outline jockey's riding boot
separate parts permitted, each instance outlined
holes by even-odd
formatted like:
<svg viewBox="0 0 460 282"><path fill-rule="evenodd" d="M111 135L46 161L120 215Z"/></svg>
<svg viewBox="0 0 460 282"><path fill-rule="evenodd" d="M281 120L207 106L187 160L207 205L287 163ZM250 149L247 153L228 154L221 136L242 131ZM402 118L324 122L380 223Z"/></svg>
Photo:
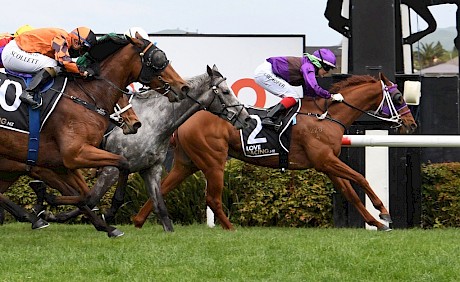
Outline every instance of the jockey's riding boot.
<svg viewBox="0 0 460 282"><path fill-rule="evenodd" d="M49 68L45 68L36 73L29 85L22 93L19 97L21 101L30 105L31 105L34 110L42 105L40 93L40 88L46 84L52 78L56 76L56 69L51 67ZM38 102L34 100L34 95L35 91L39 95L40 101Z"/></svg>
<svg viewBox="0 0 460 282"><path fill-rule="evenodd" d="M280 125L275 123L276 120L279 116L280 112L285 110L286 108L283 104L279 103L273 107L262 120L261 122L263 126L278 126Z"/></svg>

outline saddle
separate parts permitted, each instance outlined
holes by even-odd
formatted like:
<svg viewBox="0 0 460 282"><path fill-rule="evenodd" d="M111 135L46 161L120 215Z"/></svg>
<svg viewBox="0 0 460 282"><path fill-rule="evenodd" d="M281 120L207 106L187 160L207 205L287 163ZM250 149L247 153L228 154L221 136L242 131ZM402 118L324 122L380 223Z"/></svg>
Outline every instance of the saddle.
<svg viewBox="0 0 460 282"><path fill-rule="evenodd" d="M240 130L240 133L242 141L242 148L243 152L246 157L262 157L279 155L280 161L280 168L283 169L287 168L287 159L289 151L292 127L295 123L296 116L301 106L301 100L293 107L292 107L280 116L277 122L281 123L280 128L267 127L263 127L260 120L265 117L268 110L259 108L249 107L246 108L250 115L251 119L248 123L248 127Z"/></svg>
<svg viewBox="0 0 460 282"><path fill-rule="evenodd" d="M24 133L29 133L29 112L28 105L20 101L19 96L32 79L32 75L28 74L11 72L9 71L5 73L0 72L0 95L5 98L0 100L0 116L1 118L0 127ZM39 108L40 112L40 131L48 118L51 114L62 95L67 82L67 77L56 77L44 86L40 91L43 95L43 106Z"/></svg>

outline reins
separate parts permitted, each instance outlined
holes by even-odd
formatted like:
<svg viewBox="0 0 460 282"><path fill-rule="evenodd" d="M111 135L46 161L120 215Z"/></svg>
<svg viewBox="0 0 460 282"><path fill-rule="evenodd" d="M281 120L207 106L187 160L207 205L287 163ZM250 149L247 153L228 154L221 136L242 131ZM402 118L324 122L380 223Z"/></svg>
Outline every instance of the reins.
<svg viewBox="0 0 460 282"><path fill-rule="evenodd" d="M78 97L66 94L65 92L62 92L62 96L70 99L74 102L90 110L95 112L108 119L119 127L123 126L123 120L120 115L132 107L130 103L125 107L121 108L117 103L115 106L114 113L108 116L109 110L97 106L97 102L95 98L78 80L74 79L75 83L80 90L91 99L93 103L90 103ZM148 43L139 54L142 66L139 76L139 80L142 81L145 87L145 82L151 79L153 80L156 72L160 72L166 68L169 63L164 54L164 60L161 64L161 66L156 65L156 61L152 59L153 53L162 51L154 46L153 43L146 40ZM117 91L125 95L131 94L128 90L122 89L110 80L104 77L96 75L91 78L98 80L102 80ZM170 85L162 79L161 75L156 76L161 83L164 85L155 89L156 90L164 89L166 91L161 95L166 95L171 89ZM56 92L61 92L54 89L50 88ZM108 93L114 95L113 91Z"/></svg>
<svg viewBox="0 0 460 282"><path fill-rule="evenodd" d="M226 81L226 77L221 77L218 81L211 85L211 87L208 91L213 91L215 95L214 95L212 100L211 101L208 106L206 106L200 101L199 100L192 97L187 93L186 97L190 99L199 105L200 105L201 110L209 111L208 110L209 105L212 105L217 96L217 98L219 98L222 109L220 112L208 111L211 113L215 114L219 116L224 116L225 111L229 108L233 107L237 108L236 107L240 106L242 108L241 109L231 116L225 116L228 121L233 122L235 118L236 117L240 114L243 108L243 105L239 104L233 105L226 105L222 96L221 97L222 93L219 92L218 87L222 82ZM211 77L211 84L213 80L213 77Z"/></svg>
<svg viewBox="0 0 460 282"><path fill-rule="evenodd" d="M376 118L383 121L394 123L397 124L392 127L398 127L402 126L401 116L410 112L409 110L401 114L400 115L394 104L392 94L390 93L393 89L397 89L397 85L393 84L390 86L385 85L381 79L382 89L382 100L380 103L378 108L373 112L365 111L349 103L344 99L341 103L351 108L369 116ZM326 100L325 110L323 114L307 113L303 113L299 112L299 114L315 117L321 120L326 119L330 121L335 122L342 126L346 131L347 127L340 121L332 118L328 112L328 107L329 105ZM389 118L379 115L384 109L385 104L388 108L389 114L388 113ZM399 110L400 110L408 106L404 104ZM315 100L315 104L321 109L316 103Z"/></svg>
<svg viewBox="0 0 460 282"><path fill-rule="evenodd" d="M345 130L347 130L347 127L340 121L331 117L330 115L323 116L322 114L308 113L298 112L297 114L309 116L314 117L318 119L323 120L323 119L328 120L332 122L334 122L340 125Z"/></svg>
<svg viewBox="0 0 460 282"><path fill-rule="evenodd" d="M401 118L402 115L409 113L409 111L404 112L403 114L399 114L394 104L392 94L389 92L396 88L397 91L397 85L393 84L390 86L385 85L382 80L381 82L382 86L382 90L383 96L378 108L374 112L370 112L364 111L350 104L344 100L342 103L353 109L357 110L371 117L373 117L383 121L394 123L397 124L392 127L399 127L402 125ZM388 107L389 115L388 113L389 118L379 115L377 115L383 111L385 105L389 106ZM408 106L405 105L399 109L399 110Z"/></svg>

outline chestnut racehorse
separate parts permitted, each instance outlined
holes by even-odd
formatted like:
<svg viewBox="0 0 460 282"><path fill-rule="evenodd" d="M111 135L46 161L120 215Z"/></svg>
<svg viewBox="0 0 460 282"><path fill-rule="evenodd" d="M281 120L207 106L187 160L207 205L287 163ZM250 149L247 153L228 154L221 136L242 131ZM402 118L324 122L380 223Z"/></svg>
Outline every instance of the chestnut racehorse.
<svg viewBox="0 0 460 282"><path fill-rule="evenodd" d="M365 112L375 111L374 115L381 116L384 111L394 105L392 117L384 119L396 122L399 126L399 134L411 134L417 127L413 117L396 85L391 82L381 73L380 80L367 76L353 76L332 86L331 92L343 94L344 102L338 103L322 100L311 101L304 98L296 119L296 124L292 126L292 132L288 158L288 169L298 170L312 168L325 173L332 181L336 189L343 193L347 200L354 205L368 224L376 227L380 230L389 230L388 226L375 219L367 210L351 185L350 181L357 183L369 197L376 209L380 211L380 218L391 223L390 214L364 177L344 163L339 158L344 130ZM200 111L187 120L176 132L175 141L174 165L170 172L162 181L161 191L164 196L189 176L201 169L207 180L206 202L216 215L224 229L234 229L222 208L222 198L224 167L228 156L242 160L249 163L266 167L277 168L279 164L279 156L259 157L245 157L242 150L240 132L207 112ZM135 226L141 228L151 210L152 203L148 201L133 219ZM318 117L328 109L328 117L322 119ZM326 108L318 106L327 104Z"/></svg>
<svg viewBox="0 0 460 282"><path fill-rule="evenodd" d="M113 113L114 106L126 91L124 90L130 83L138 81L168 96L170 103L184 98L189 88L187 84L175 71L169 63L165 54L148 40L141 38L108 37L107 41L99 42L90 50L90 54L99 62L100 68L99 74L92 80L83 80L79 78L69 81L60 101L56 106L53 113L42 128L40 134L40 143L36 163L32 165L26 164L28 145L28 135L10 130L0 128L0 198L5 198L2 194L22 175L27 174L34 178L42 180L50 186L60 191L63 196L52 198L56 203L76 205L88 216L97 230L107 232L109 237L119 236L124 234L114 227L108 225L86 206L86 199L89 189L78 168L116 166L125 175L129 165L126 158L97 148L101 141L109 123L109 118L101 113Z"/></svg>

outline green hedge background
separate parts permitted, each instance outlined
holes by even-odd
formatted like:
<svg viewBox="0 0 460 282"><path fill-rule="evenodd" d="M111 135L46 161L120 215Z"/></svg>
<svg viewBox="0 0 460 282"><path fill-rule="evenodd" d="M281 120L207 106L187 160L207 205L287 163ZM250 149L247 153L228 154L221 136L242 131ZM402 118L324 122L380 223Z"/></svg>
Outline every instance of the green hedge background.
<svg viewBox="0 0 460 282"><path fill-rule="evenodd" d="M295 227L333 227L332 208L332 196L335 191L331 182L325 175L314 170L290 171L282 173L277 169L272 169L255 166L231 158L227 163L225 172L223 202L225 212L233 224L238 226L272 226ZM444 163L440 164L422 164L422 221L420 227L425 228L460 227L460 163ZM205 181L203 174L199 172L189 178L165 198L169 213L174 223L183 225L206 222ZM131 218L148 198L142 179L138 174L132 174L129 179L125 203L122 208L116 215L116 224L131 224ZM30 178L23 176L6 194L10 199L30 210L35 202L35 195L28 185ZM99 206L101 210L107 209L114 191L113 187L102 200ZM57 207L46 207L54 213L73 209L67 205ZM95 183L95 177L89 172L85 172L90 187ZM75 223L87 222L81 215L70 222ZM154 222L158 221L153 213L148 220ZM7 213L6 221L15 220Z"/></svg>

